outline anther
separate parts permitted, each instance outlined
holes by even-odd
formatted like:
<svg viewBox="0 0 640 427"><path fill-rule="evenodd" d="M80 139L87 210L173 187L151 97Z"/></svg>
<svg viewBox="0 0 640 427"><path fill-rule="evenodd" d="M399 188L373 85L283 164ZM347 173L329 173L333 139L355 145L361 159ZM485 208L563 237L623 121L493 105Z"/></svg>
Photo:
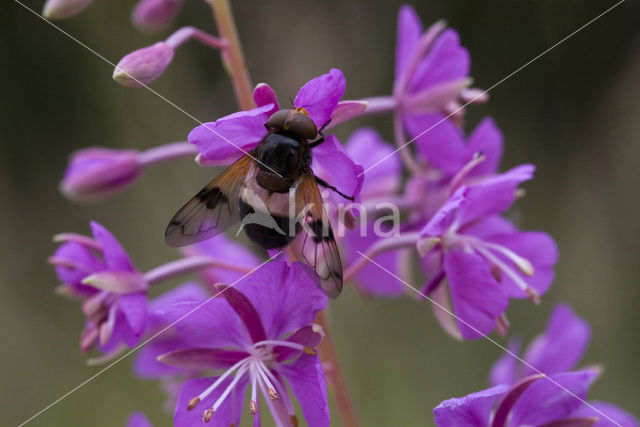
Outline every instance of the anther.
<svg viewBox="0 0 640 427"><path fill-rule="evenodd" d="M258 412L258 405L256 401L252 400L251 400L249 404L249 412L253 415L257 414Z"/></svg>
<svg viewBox="0 0 640 427"><path fill-rule="evenodd" d="M303 347L303 352L309 355L316 355L317 353L313 348L309 347Z"/></svg>
<svg viewBox="0 0 640 427"><path fill-rule="evenodd" d="M187 410L190 411L202 400L198 397L191 398L188 402Z"/></svg>
<svg viewBox="0 0 640 427"><path fill-rule="evenodd" d="M210 409L205 410L202 416L203 421L204 423L208 423L210 421L214 414L214 410L212 408L208 408Z"/></svg>
<svg viewBox="0 0 640 427"><path fill-rule="evenodd" d="M294 414L290 414L290 420L292 424L294 427L298 427L299 423L299 421L296 415Z"/></svg>
<svg viewBox="0 0 640 427"><path fill-rule="evenodd" d="M267 391L270 399L273 400L279 399L279 396L275 389L271 388L270 387Z"/></svg>
<svg viewBox="0 0 640 427"><path fill-rule="evenodd" d="M531 287L527 287L525 291L528 297L528 299L537 305L541 303L541 301L540 297L538 293L535 289Z"/></svg>

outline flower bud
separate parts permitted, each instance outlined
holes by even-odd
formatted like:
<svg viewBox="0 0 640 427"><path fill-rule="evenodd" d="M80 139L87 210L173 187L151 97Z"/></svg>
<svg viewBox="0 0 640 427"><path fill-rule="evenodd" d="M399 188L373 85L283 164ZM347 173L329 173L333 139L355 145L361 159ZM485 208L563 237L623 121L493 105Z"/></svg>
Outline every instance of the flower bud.
<svg viewBox="0 0 640 427"><path fill-rule="evenodd" d="M113 79L124 86L135 87L140 87L150 83L162 75L172 60L174 55L174 49L164 42L157 42L154 45L133 51L121 59L113 73Z"/></svg>
<svg viewBox="0 0 640 427"><path fill-rule="evenodd" d="M132 12L132 23L138 28L145 31L155 31L163 29L170 25L179 11L182 5L183 0L140 0L136 5Z"/></svg>
<svg viewBox="0 0 640 427"><path fill-rule="evenodd" d="M92 0L47 0L43 8L42 14L46 19L55 20L60 20L72 17L78 14L91 4Z"/></svg>
<svg viewBox="0 0 640 427"><path fill-rule="evenodd" d="M89 148L73 153L70 162L60 186L61 192L70 199L78 201L95 201L106 198L120 191L128 186L135 180L142 170L138 157L138 152L134 150L118 150L99 148Z"/></svg>

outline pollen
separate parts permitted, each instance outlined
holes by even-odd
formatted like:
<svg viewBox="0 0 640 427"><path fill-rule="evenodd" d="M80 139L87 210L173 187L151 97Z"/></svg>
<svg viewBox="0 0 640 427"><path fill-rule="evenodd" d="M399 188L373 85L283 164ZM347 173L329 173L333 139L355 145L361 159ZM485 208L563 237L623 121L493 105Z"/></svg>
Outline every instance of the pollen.
<svg viewBox="0 0 640 427"><path fill-rule="evenodd" d="M268 391L268 395L271 400L274 400L279 399L279 396L275 389L271 388L269 388Z"/></svg>
<svg viewBox="0 0 640 427"><path fill-rule="evenodd" d="M252 400L251 400L249 404L249 412L253 415L257 414L258 412L258 405L256 401Z"/></svg>
<svg viewBox="0 0 640 427"><path fill-rule="evenodd" d="M190 399L188 402L187 410L191 410L199 403L201 399L198 397L197 397Z"/></svg>
<svg viewBox="0 0 640 427"><path fill-rule="evenodd" d="M295 108L296 112L303 114L306 116L309 116L309 114L307 110L303 107L297 107Z"/></svg>
<svg viewBox="0 0 640 427"><path fill-rule="evenodd" d="M214 410L212 408L208 408L210 409L205 410L202 416L203 421L204 423L208 423L210 421L214 414Z"/></svg>

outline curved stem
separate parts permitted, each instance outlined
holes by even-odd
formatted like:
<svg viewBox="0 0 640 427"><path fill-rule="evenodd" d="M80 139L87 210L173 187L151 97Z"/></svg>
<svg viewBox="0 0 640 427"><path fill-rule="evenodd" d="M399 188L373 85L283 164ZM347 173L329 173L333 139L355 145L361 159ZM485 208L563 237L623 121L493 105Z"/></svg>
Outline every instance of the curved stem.
<svg viewBox="0 0 640 427"><path fill-rule="evenodd" d="M227 66L232 82L238 103L241 109L248 110L255 107L252 94L252 85L245 61L232 12L229 2L229 0L211 0L211 4L220 37L224 38L228 42L228 46L223 53L223 60Z"/></svg>
<svg viewBox="0 0 640 427"><path fill-rule="evenodd" d="M151 284L179 275L199 271L206 268L215 267L221 268L246 274L251 271L251 268L217 260L211 258L206 256L196 255L187 257L170 262L155 268L145 273L144 276L147 283Z"/></svg>
<svg viewBox="0 0 640 427"><path fill-rule="evenodd" d="M140 153L139 158L140 163L145 166L165 162L176 158L187 157L193 157L198 154L198 150L194 145L187 142L176 142L174 143L167 144L152 148Z"/></svg>
<svg viewBox="0 0 640 427"><path fill-rule="evenodd" d="M316 322L323 328L325 335L318 347L319 355L331 384L333 385L336 397L336 403L340 417L343 426L355 427L359 426L359 424L353 403L348 392L346 382L342 373L336 351L324 313L324 311L319 311L316 316Z"/></svg>

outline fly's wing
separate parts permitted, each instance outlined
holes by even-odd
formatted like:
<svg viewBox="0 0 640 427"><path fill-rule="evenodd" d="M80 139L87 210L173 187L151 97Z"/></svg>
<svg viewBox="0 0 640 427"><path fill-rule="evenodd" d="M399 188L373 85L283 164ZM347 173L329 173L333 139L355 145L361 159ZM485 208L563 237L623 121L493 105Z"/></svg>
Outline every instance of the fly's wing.
<svg viewBox="0 0 640 427"><path fill-rule="evenodd" d="M322 203L322 198L313 174L307 172L301 180L296 193L296 210L301 218L302 228L290 245L298 260L312 267L321 281L322 290L331 298L337 297L341 292L343 281L343 273L340 255L329 220Z"/></svg>
<svg viewBox="0 0 640 427"><path fill-rule="evenodd" d="M239 193L252 162L252 157L245 155L230 166L192 198L171 220L165 232L165 243L171 247L179 247L189 245L212 237L221 233L234 224L240 221L240 210Z"/></svg>

